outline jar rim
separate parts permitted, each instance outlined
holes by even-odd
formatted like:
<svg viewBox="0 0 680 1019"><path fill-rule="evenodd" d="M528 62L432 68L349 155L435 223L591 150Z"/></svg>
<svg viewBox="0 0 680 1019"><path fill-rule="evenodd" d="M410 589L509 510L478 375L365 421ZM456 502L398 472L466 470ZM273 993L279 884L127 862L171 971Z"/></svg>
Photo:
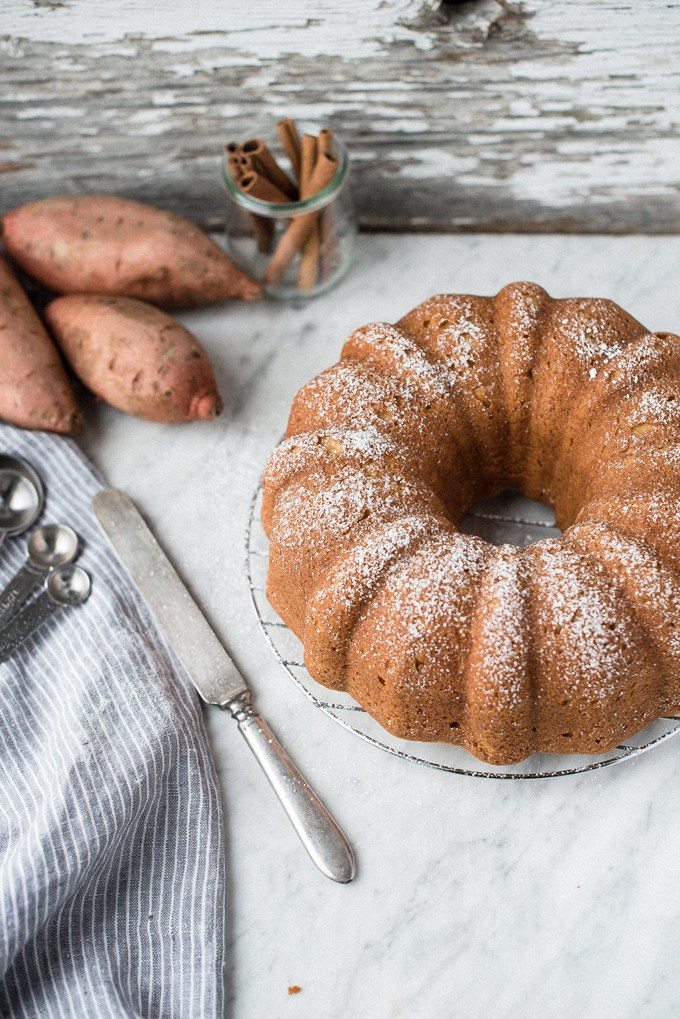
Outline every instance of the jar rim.
<svg viewBox="0 0 680 1019"><path fill-rule="evenodd" d="M256 198L239 190L228 169L228 155L224 153L221 163L221 171L224 188L227 194L236 204L249 211L264 216L287 218L319 210L329 204L344 187L349 167L349 158L347 150L340 138L333 135L333 145L338 157L338 167L332 179L326 187L313 196L307 199L282 203L271 202Z"/></svg>

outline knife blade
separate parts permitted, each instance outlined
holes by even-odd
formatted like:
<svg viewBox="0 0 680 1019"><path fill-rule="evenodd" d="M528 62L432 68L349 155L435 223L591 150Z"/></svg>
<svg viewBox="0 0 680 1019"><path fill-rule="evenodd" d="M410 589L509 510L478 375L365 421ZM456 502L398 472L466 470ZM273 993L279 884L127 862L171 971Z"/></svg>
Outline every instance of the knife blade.
<svg viewBox="0 0 680 1019"><path fill-rule="evenodd" d="M199 694L208 703L230 712L272 786L308 853L320 870L332 879L344 883L352 880L356 870L353 852L346 838L328 811L294 765L265 721L251 706L248 686L130 498L121 490L109 488L98 492L92 500L93 512L102 529Z"/></svg>
<svg viewBox="0 0 680 1019"><path fill-rule="evenodd" d="M97 520L171 645L203 700L210 704L223 705L247 691L245 682L196 603L188 591L130 498L121 490L107 489L95 495L92 505Z"/></svg>

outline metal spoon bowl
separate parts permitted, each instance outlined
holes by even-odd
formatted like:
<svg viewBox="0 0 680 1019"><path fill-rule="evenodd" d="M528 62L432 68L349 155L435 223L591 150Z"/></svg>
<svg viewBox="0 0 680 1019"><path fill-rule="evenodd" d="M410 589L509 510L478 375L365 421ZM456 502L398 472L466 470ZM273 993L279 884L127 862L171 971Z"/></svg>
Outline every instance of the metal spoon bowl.
<svg viewBox="0 0 680 1019"><path fill-rule="evenodd" d="M43 508L44 498L44 490L40 478L31 466L22 459L4 454L0 454L0 543L5 535L16 535L30 527L35 521Z"/></svg>
<svg viewBox="0 0 680 1019"><path fill-rule="evenodd" d="M0 593L0 632L4 629L37 587L42 585L46 574L51 569L62 566L73 561L78 551L79 540L75 532L66 525L51 524L40 527L30 535L27 546L28 556L24 564Z"/></svg>
<svg viewBox="0 0 680 1019"><path fill-rule="evenodd" d="M78 549L78 538L74 530L66 525L56 524L48 524L40 527L30 535L27 546L29 563L35 568L41 570L47 570L70 563L76 556Z"/></svg>
<svg viewBox="0 0 680 1019"><path fill-rule="evenodd" d="M91 582L89 574L80 567L71 564L58 567L49 574L45 590L0 632L0 662L5 661L15 651L22 646L26 639L48 620L68 607L84 602L90 594Z"/></svg>
<svg viewBox="0 0 680 1019"><path fill-rule="evenodd" d="M52 601L61 606L67 606L77 604L86 600L91 590L91 580L89 574L79 566L71 565L66 565L57 568L49 575L46 586L47 591Z"/></svg>

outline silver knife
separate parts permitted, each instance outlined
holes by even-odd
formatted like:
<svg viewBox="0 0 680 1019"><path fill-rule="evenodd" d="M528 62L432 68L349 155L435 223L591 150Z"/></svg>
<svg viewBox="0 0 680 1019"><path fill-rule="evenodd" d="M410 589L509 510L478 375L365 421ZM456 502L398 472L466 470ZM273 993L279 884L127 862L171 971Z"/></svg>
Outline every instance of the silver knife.
<svg viewBox="0 0 680 1019"><path fill-rule="evenodd" d="M344 883L352 881L356 870L353 851L336 822L294 765L267 724L251 705L250 692L246 683L129 497L120 490L109 488L97 493L92 502L93 513L203 700L231 713L283 806L305 848L316 865L329 878Z"/></svg>

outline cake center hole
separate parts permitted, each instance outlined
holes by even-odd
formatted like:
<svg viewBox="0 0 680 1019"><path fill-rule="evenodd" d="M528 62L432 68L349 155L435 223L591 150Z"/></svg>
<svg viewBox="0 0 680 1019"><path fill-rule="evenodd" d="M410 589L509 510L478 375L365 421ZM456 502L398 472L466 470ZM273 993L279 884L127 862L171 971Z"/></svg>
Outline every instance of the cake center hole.
<svg viewBox="0 0 680 1019"><path fill-rule="evenodd" d="M495 545L510 544L523 547L548 538L559 537L562 532L555 524L555 517L552 508L544 504L527 498L517 491L507 490L493 498L473 505L461 522L461 529L464 533L477 536Z"/></svg>

